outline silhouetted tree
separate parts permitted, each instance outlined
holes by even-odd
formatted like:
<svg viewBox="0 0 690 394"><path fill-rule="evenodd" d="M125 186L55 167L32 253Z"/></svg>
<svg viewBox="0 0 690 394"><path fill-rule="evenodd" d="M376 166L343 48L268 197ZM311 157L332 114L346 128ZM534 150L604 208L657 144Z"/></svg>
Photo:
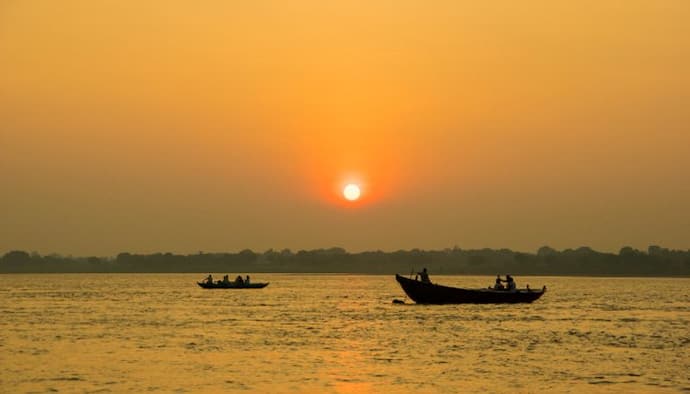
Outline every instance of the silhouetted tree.
<svg viewBox="0 0 690 394"><path fill-rule="evenodd" d="M543 257L556 255L558 252L554 249L548 246L543 246L538 249L537 254L539 256Z"/></svg>
<svg viewBox="0 0 690 394"><path fill-rule="evenodd" d="M31 256L27 252L23 251L11 251L3 255L2 262L6 264L17 265L28 264L31 260Z"/></svg>

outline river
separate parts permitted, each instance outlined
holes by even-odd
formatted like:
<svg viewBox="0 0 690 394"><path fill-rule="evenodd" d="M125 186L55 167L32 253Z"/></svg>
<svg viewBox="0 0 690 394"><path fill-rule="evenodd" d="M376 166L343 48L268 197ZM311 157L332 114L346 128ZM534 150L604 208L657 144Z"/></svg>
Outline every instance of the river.
<svg viewBox="0 0 690 394"><path fill-rule="evenodd" d="M633 278L517 277L518 286L548 287L547 294L531 305L413 305L400 289L393 276L252 274L253 282L268 281L271 285L261 290L203 290L195 284L204 274L17 274L0 276L0 392L201 392L413 392L690 392L690 279ZM484 287L494 283L491 276L431 276L433 281L453 286ZM407 301L405 305L391 303L395 298Z"/></svg>

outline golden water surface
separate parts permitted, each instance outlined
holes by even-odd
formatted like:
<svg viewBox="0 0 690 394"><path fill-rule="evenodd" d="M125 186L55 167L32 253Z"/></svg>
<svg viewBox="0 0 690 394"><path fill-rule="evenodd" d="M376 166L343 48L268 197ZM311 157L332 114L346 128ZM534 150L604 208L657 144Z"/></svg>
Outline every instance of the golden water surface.
<svg viewBox="0 0 690 394"><path fill-rule="evenodd" d="M433 306L392 304L393 299L407 300L392 276L253 274L253 281L270 281L270 286L260 290L203 290L194 283L205 276L198 274L48 274L40 275L0 275L0 392L209 392L240 391L273 392L563 392L690 392L690 279L518 277L518 285L549 286L546 295L532 305L461 305ZM456 286L483 287L493 283L492 277L432 276L433 281Z"/></svg>

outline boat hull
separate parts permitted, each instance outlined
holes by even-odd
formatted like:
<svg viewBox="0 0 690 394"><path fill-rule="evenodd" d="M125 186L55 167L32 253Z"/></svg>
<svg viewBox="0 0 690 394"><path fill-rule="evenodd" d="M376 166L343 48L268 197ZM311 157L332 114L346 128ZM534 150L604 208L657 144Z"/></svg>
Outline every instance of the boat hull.
<svg viewBox="0 0 690 394"><path fill-rule="evenodd" d="M513 291L486 289L467 289L450 287L409 279L396 274L396 279L408 297L419 304L462 304L466 303L475 304L530 303L540 298L547 289L533 290L521 289Z"/></svg>
<svg viewBox="0 0 690 394"><path fill-rule="evenodd" d="M218 283L196 282L199 286L205 289L258 289L266 287L270 283L251 283L247 285L245 284L238 284L233 282L227 283Z"/></svg>

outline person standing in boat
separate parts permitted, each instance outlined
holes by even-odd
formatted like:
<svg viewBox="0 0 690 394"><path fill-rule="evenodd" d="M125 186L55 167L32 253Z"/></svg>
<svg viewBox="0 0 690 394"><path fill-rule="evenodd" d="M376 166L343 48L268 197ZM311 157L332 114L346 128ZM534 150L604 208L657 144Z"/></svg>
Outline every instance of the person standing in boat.
<svg viewBox="0 0 690 394"><path fill-rule="evenodd" d="M245 285L249 285L250 283L250 277L251 276L247 275L244 283Z"/></svg>
<svg viewBox="0 0 690 394"><path fill-rule="evenodd" d="M428 273L427 268L422 268L424 269L420 272L418 274L421 281L421 282L426 283L431 283Z"/></svg>

